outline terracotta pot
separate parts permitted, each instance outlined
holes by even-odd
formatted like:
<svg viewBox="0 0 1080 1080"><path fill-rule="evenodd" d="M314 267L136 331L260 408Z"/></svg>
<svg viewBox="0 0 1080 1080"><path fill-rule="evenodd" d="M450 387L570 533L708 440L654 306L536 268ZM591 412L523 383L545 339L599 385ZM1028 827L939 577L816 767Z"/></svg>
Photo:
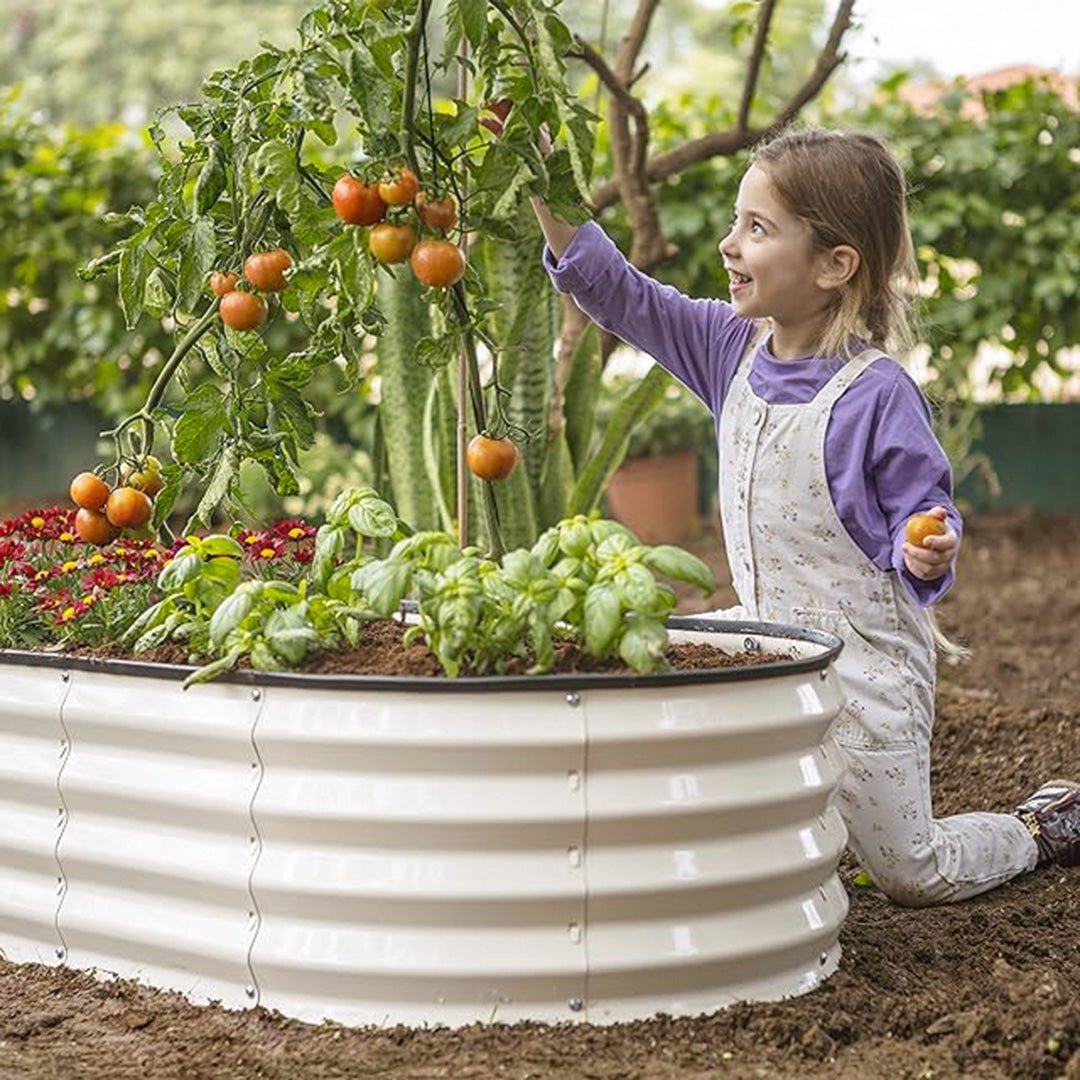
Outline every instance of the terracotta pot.
<svg viewBox="0 0 1080 1080"><path fill-rule="evenodd" d="M699 500L697 454L692 449L669 455L628 459L613 475L606 492L610 515L627 526L645 543L679 543L690 537L697 529Z"/></svg>

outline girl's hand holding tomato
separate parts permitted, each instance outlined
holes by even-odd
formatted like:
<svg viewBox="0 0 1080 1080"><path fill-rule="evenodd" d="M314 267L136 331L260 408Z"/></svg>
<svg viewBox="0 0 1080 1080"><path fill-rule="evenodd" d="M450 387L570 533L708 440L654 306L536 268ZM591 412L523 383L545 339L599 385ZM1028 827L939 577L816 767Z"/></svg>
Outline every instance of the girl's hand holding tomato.
<svg viewBox="0 0 1080 1080"><path fill-rule="evenodd" d="M924 581L933 581L947 573L956 557L959 545L959 538L947 521L945 507L936 506L925 513L913 515L905 524L905 542L902 548L905 566L912 575Z"/></svg>

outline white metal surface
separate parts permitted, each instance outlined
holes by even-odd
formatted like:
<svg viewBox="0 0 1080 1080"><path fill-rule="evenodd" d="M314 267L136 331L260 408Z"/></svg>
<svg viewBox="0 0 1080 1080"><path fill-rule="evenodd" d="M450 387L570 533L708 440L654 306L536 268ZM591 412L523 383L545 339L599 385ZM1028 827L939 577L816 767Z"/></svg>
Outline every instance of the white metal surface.
<svg viewBox="0 0 1080 1080"><path fill-rule="evenodd" d="M493 1020L624 1020L658 1013L704 1013L736 1000L782 997L810 989L835 968L846 896L834 873L846 836L831 801L840 769L825 732L841 701L832 669L739 680L658 686L431 692L379 688L217 684L182 692L176 680L4 665L0 672L0 947L8 957L94 968L234 1006L259 1003L305 1019L363 1023L457 1024ZM779 637L759 645L819 656L824 647ZM743 646L743 632L699 635L731 649Z"/></svg>

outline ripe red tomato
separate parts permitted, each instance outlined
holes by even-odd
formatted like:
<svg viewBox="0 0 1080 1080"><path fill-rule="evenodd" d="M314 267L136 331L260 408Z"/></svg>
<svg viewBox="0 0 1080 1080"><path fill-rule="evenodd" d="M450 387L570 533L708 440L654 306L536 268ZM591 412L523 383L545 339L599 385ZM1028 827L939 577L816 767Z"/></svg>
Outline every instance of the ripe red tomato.
<svg viewBox="0 0 1080 1080"><path fill-rule="evenodd" d="M915 514L907 521L905 529L907 541L915 546L921 547L926 537L933 535L943 535L947 530L946 523L928 514Z"/></svg>
<svg viewBox="0 0 1080 1080"><path fill-rule="evenodd" d="M506 478L513 470L518 460L519 454L515 444L510 438L494 439L479 433L471 439L467 447L466 459L468 467L473 474L484 480L500 480Z"/></svg>
<svg viewBox="0 0 1080 1080"><path fill-rule="evenodd" d="M407 167L402 167L397 177L389 180L381 181L378 185L378 191L381 198L386 205L393 206L405 206L412 203L419 189L419 182L412 170Z"/></svg>
<svg viewBox="0 0 1080 1080"><path fill-rule="evenodd" d="M116 538L117 531L102 512L81 507L76 514L75 523L75 532L84 542L100 546L107 544Z"/></svg>
<svg viewBox="0 0 1080 1080"><path fill-rule="evenodd" d="M458 282L465 273L466 261L462 252L456 245L447 241L421 241L413 251L409 262L417 279L428 286L440 288L450 286Z"/></svg>
<svg viewBox="0 0 1080 1080"><path fill-rule="evenodd" d="M79 474L72 480L69 491L71 499L78 507L92 511L100 511L105 505L108 499L110 490L108 486L102 479L92 472L87 471Z"/></svg>
<svg viewBox="0 0 1080 1080"><path fill-rule="evenodd" d="M348 224L366 226L375 224L384 218L386 207L379 193L378 184L366 184L346 172L337 181L332 190L332 202L339 219Z"/></svg>
<svg viewBox="0 0 1080 1080"><path fill-rule="evenodd" d="M226 326L239 331L252 330L262 325L267 319L267 306L264 299L254 294L235 290L221 298L220 315Z"/></svg>
<svg viewBox="0 0 1080 1080"><path fill-rule="evenodd" d="M457 208L452 198L448 195L441 198L431 199L421 190L417 195L415 201L416 208L421 220L430 227L439 229L445 232L453 228L457 221Z"/></svg>
<svg viewBox="0 0 1080 1080"><path fill-rule="evenodd" d="M231 272L226 272L216 271L210 274L209 281L210 288L214 295L221 297L234 290L239 278L238 274Z"/></svg>
<svg viewBox="0 0 1080 1080"><path fill-rule="evenodd" d="M130 486L116 488L110 495L106 505L105 514L111 524L119 528L137 529L144 525L151 517L153 508L151 500L145 493Z"/></svg>
<svg viewBox="0 0 1080 1080"><path fill-rule="evenodd" d="M412 227L405 225L395 225L387 223L380 223L372 228L369 238L369 247L372 254L378 261L388 264L405 262L416 243L416 234Z"/></svg>
<svg viewBox="0 0 1080 1080"><path fill-rule="evenodd" d="M285 250L278 248L269 251L254 253L248 257L244 264L244 274L248 281L261 292L280 292L288 287L284 272L292 266L292 259Z"/></svg>

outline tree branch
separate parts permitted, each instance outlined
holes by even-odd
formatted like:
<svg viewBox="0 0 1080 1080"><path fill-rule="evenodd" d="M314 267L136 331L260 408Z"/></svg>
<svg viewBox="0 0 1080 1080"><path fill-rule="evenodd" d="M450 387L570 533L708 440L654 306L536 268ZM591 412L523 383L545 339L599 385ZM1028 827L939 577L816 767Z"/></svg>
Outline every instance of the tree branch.
<svg viewBox="0 0 1080 1080"><path fill-rule="evenodd" d="M819 93L830 76L846 57L838 50L843 37L850 25L854 0L841 0L827 40L809 77L789 100L773 122L762 128L731 129L712 133L690 141L648 160L645 171L648 182L654 185L694 165L717 156L726 156L753 145L782 127L797 115L801 108ZM590 203L597 214L621 198L618 183L610 180L597 185L590 194Z"/></svg>
<svg viewBox="0 0 1080 1080"><path fill-rule="evenodd" d="M744 132L747 128L751 106L765 52L776 0L764 0L758 20L754 41L749 61L736 123L737 130Z"/></svg>

